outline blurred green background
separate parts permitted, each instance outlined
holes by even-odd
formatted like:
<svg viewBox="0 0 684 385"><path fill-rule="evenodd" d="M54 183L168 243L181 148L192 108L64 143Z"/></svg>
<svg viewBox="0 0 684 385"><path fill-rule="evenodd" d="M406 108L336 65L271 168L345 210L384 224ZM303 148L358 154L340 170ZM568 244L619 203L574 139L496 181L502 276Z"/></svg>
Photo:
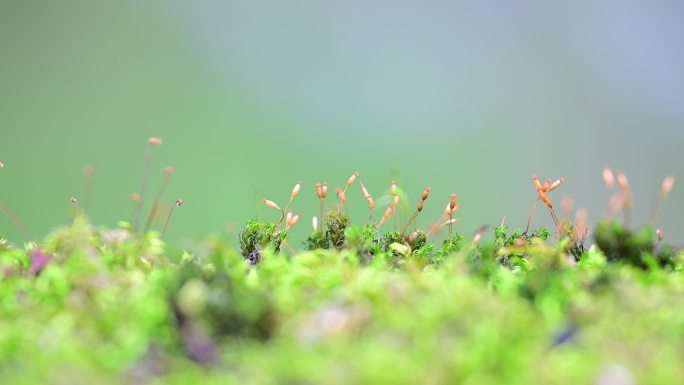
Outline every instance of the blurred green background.
<svg viewBox="0 0 684 385"><path fill-rule="evenodd" d="M83 196L82 165L93 164L97 170L89 213L95 223L111 225L131 217L130 193L140 190L146 139L158 135L165 143L155 150L149 196L160 186L162 168L171 164L176 170L165 198L168 205L181 195L186 203L176 212L168 237L177 241L224 230L229 221L237 226L255 215L278 218L259 203L263 195L284 205L296 180L304 181L303 192L293 208L304 215L297 237L310 230L310 217L318 211L313 185L318 180L341 186L355 169L371 192L378 197L396 178L415 201L428 183L433 191L420 222L426 224L440 215L451 191L457 192L462 208L459 229L468 233L483 224L497 225L504 215L511 226L523 226L535 195L530 176L565 177L567 182L551 196L558 204L565 194L589 210L591 223L604 214L607 197L599 174L604 164L626 171L635 192L637 221L646 220L653 199L665 174L683 175L684 102L684 6L679 2L574 2L566 4L539 1L505 2L449 2L185 1L51 2L0 0L0 159L7 165L0 174L0 202L12 209L38 237L70 218L69 196ZM684 190L676 186L658 222L670 240L684 241ZM367 215L358 187L347 195L359 221ZM7 218L0 218L0 232L16 241L22 240ZM551 224L541 209L534 223Z"/></svg>

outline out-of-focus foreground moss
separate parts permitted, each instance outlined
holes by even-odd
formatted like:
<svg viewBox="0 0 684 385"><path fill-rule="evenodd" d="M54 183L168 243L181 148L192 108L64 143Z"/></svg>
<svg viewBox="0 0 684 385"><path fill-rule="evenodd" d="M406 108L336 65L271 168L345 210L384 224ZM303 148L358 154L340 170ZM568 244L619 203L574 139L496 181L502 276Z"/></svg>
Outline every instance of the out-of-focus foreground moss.
<svg viewBox="0 0 684 385"><path fill-rule="evenodd" d="M190 252L170 251L154 232L138 238L125 228L111 230L97 229L78 217L74 224L49 235L39 248L0 246L0 384L76 384L80 383L151 384L430 384L453 383L482 384L580 384L603 383L684 384L684 279L681 256L669 256L667 263L659 263L649 248L639 249L638 264L612 253L608 259L596 246L589 247L577 261L568 252L568 243L532 237L522 242L509 239L504 228L497 229L495 241L485 239L476 244L459 236L443 247L444 254L432 250L402 254L398 246L368 252L376 243L357 238L373 229L347 228L344 248L308 251L293 255L267 248L261 250L259 263L254 267L222 237L209 237ZM616 250L633 250L629 244L600 240Z"/></svg>

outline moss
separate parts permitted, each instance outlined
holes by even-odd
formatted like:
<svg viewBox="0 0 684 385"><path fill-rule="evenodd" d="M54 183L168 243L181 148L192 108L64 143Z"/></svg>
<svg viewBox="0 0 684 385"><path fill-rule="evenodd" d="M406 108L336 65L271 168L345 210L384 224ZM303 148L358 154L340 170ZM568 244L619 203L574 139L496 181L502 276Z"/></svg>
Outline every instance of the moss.
<svg viewBox="0 0 684 385"><path fill-rule="evenodd" d="M303 246L304 246L306 250L330 249L330 244L323 231L315 231L303 242Z"/></svg>
<svg viewBox="0 0 684 385"><path fill-rule="evenodd" d="M261 261L262 255L262 251L268 247L272 248L275 252L279 252L281 244L287 238L287 231L278 231L276 223L263 223L256 220L250 220L241 231L239 235L239 241L241 254L250 265L256 265Z"/></svg>
<svg viewBox="0 0 684 385"><path fill-rule="evenodd" d="M326 216L326 223L325 236L330 246L339 250L343 248L345 244L345 230L349 223L349 217L341 211L329 211Z"/></svg>

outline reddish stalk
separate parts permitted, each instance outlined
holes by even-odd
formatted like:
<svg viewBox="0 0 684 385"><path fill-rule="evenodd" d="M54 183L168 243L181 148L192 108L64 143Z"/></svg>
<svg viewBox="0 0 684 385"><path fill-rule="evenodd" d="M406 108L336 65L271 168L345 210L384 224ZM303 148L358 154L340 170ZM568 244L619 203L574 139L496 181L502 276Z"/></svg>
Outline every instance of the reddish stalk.
<svg viewBox="0 0 684 385"><path fill-rule="evenodd" d="M290 199L284 210L284 211L288 211L288 210L296 196L298 195L302 185L302 182L300 181L299 180L293 188Z"/></svg>
<svg viewBox="0 0 684 385"><path fill-rule="evenodd" d="M148 215L144 231L145 232L149 231L152 222L156 216L160 202L165 192L169 182L170 178L173 174L174 170L172 167L166 167L163 172L164 179L160 188L156 195L151 209Z"/></svg>
<svg viewBox="0 0 684 385"><path fill-rule="evenodd" d="M78 216L83 215L83 211L80 206L77 198L73 197L71 197L70 200L70 202L74 205L75 209L76 216Z"/></svg>
<svg viewBox="0 0 684 385"><path fill-rule="evenodd" d="M176 207L180 207L183 203L183 202L182 198L178 198L175 204L170 209L163 229L160 239L163 239L165 234L166 234L173 212Z"/></svg>
<svg viewBox="0 0 684 385"><path fill-rule="evenodd" d="M405 235L410 225L416 218L423 208L425 200L428 198L430 191L430 187L426 187L424 191L418 204L417 210L414 213L409 219L404 227L400 236L400 239L405 239Z"/></svg>
<svg viewBox="0 0 684 385"><path fill-rule="evenodd" d="M550 199L548 198L547 193L552 191L559 187L564 181L564 178L560 178L552 183L549 178L543 185L539 182L538 176L534 175L533 180L536 190L538 194L538 198L535 202L532 208L528 217L528 224L525 233L530 230L529 229L532 215L539 201L540 200L544 202L548 208L555 225L559 233L562 234L562 228L554 210L553 205Z"/></svg>
<svg viewBox="0 0 684 385"><path fill-rule="evenodd" d="M33 238L30 232L26 228L19 218L14 214L6 207L0 203L0 212L10 220L21 233L25 240L32 242Z"/></svg>
<svg viewBox="0 0 684 385"><path fill-rule="evenodd" d="M360 180L359 179L359 184L365 199L366 199L370 210L370 215L367 221L371 221L373 217L374 213L375 204L372 196Z"/></svg>
<svg viewBox="0 0 684 385"><path fill-rule="evenodd" d="M134 192L130 194L130 201L133 202L133 207L131 211L130 217L131 221L130 220L131 226L135 220L135 217L136 211L140 201L140 194Z"/></svg>
<svg viewBox="0 0 684 385"><path fill-rule="evenodd" d="M91 206L93 194L93 182L96 171L95 167L91 165L85 165L82 169L82 173L84 177L84 203L83 208L88 211Z"/></svg>
<svg viewBox="0 0 684 385"><path fill-rule="evenodd" d="M392 181L391 184L390 193L392 197L392 202L391 204L393 220L393 230L396 231L397 229L397 217L396 219L397 206L400 198L397 190L397 186L396 181Z"/></svg>
<svg viewBox="0 0 684 385"><path fill-rule="evenodd" d="M328 186L327 182L324 182L322 186L320 182L316 184L317 195L319 198L319 211L321 223L320 224L321 231L324 231L325 224L325 220L323 216L324 201L327 195Z"/></svg>
<svg viewBox="0 0 684 385"><path fill-rule="evenodd" d="M539 196L533 205L528 215L528 220L526 229L524 233L522 234L527 234L527 233L529 230L531 223L531 219L534 212L536 208L541 199Z"/></svg>
<svg viewBox="0 0 684 385"><path fill-rule="evenodd" d="M384 214L381 218L381 219L376 226L376 230L377 228L379 230L382 225L388 220L392 213L392 206L388 206Z"/></svg>
<svg viewBox="0 0 684 385"><path fill-rule="evenodd" d="M274 202L270 200L264 198L263 201L264 203L267 207L275 209L281 212L281 216L278 223L279 226L285 216L285 212Z"/></svg>
<svg viewBox="0 0 684 385"><path fill-rule="evenodd" d="M33 238L30 232L26 228L19 218L6 207L0 203L0 212L12 222L22 235L25 239L25 240L29 242L33 242ZM6 165L0 160L0 169L3 169Z"/></svg>
<svg viewBox="0 0 684 385"><path fill-rule="evenodd" d="M624 198L622 206L625 218L625 227L630 229L632 220L632 198L629 186L629 182L627 178L623 172L619 171L618 170L616 178L619 186L622 191Z"/></svg>
<svg viewBox="0 0 684 385"><path fill-rule="evenodd" d="M449 218L450 216L449 225L449 237L453 236L452 235L452 227L454 222L453 219L453 215L456 210L457 210L458 206L456 202L457 198L455 193L452 193L450 198L449 209Z"/></svg>
<svg viewBox="0 0 684 385"><path fill-rule="evenodd" d="M668 176L662 181L660 193L652 209L650 217L650 223L655 224L656 219L660 211L662 203L669 194L672 189L674 185L675 180L673 176Z"/></svg>
<svg viewBox="0 0 684 385"><path fill-rule="evenodd" d="M345 212L346 210L346 195L344 191L339 187L336 187L335 189L338 199L338 212L342 212L342 207L345 207Z"/></svg>
<svg viewBox="0 0 684 385"><path fill-rule="evenodd" d="M149 169L151 164L152 156L152 148L156 145L161 145L162 140L156 137L151 137L148 139L145 159L144 171L140 193L140 199L137 204L134 224L133 228L137 231L140 221L142 213L142 209L146 193L146 188L148 179Z"/></svg>
<svg viewBox="0 0 684 385"><path fill-rule="evenodd" d="M577 210L575 217L574 236L576 242L582 240L586 235L588 231L588 214L587 209L581 208Z"/></svg>

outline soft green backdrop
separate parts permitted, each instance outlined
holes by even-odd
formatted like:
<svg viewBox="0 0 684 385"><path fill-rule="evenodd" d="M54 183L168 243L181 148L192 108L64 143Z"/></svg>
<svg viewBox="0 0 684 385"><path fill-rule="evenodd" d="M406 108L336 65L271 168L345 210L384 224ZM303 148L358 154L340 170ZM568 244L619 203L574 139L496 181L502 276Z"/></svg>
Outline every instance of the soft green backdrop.
<svg viewBox="0 0 684 385"><path fill-rule="evenodd" d="M567 182L553 197L572 196L578 206L588 207L592 223L604 213L606 197L599 174L604 164L625 170L635 190L637 219L644 220L664 174L683 175L684 39L682 5L670 3L577 2L553 5L535 1L475 3L429 1L413 2L220 2L198 1L49 2L0 0L0 160L7 164L0 174L0 202L12 209L37 236L69 219L69 196L83 196L82 165L95 164L94 198L89 213L95 222L110 225L130 217L129 193L140 189L146 138L159 135L165 142L155 153L150 191L158 187L162 168L170 164L176 168L166 199L171 202L181 195L187 203L177 212L168 237L181 239L224 230L227 221L238 225L254 215L276 215L258 204L262 195L284 204L296 180L306 184L294 208L306 215L298 235L307 230L317 206L312 185L319 180L339 185L356 169L372 193L379 195L396 177L415 200L427 183L434 189L421 223L439 216L451 191L457 192L462 205L460 230L470 232L482 224L496 224L505 216L513 226L523 226L535 195L530 176L566 177ZM669 238L684 241L684 190L677 185L658 222ZM0 232L17 241L22 238L5 218L0 218ZM358 220L366 215L359 190L350 194ZM539 220L549 225L545 211L540 211Z"/></svg>

